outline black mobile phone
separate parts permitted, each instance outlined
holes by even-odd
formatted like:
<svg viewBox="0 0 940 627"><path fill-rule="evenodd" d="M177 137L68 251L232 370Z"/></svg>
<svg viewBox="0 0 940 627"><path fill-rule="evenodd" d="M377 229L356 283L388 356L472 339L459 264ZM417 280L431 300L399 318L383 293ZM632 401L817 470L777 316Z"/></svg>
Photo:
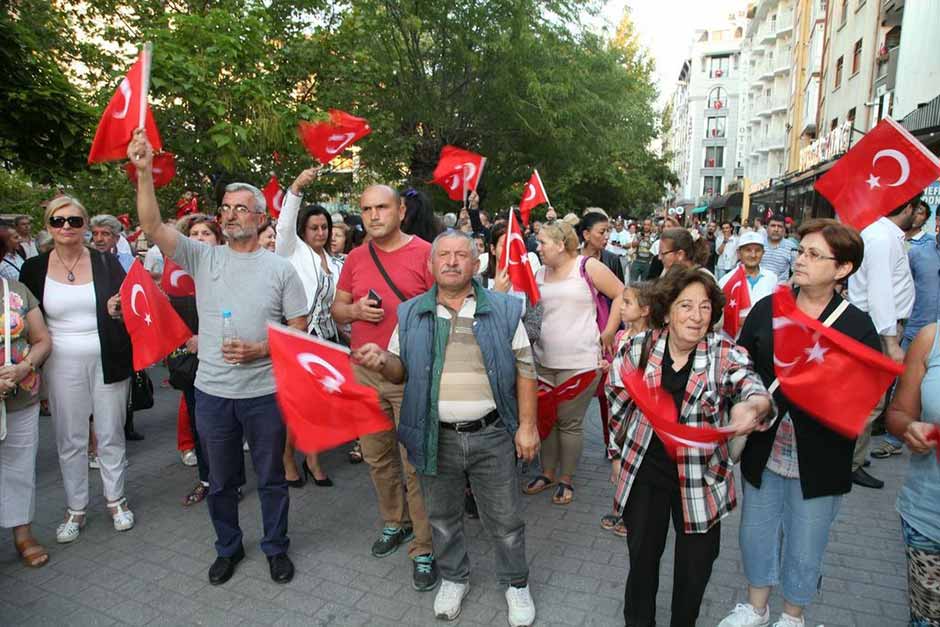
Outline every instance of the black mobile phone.
<svg viewBox="0 0 940 627"><path fill-rule="evenodd" d="M370 289L367 295L369 299L375 302L375 307L381 308L382 304L382 298L374 289Z"/></svg>

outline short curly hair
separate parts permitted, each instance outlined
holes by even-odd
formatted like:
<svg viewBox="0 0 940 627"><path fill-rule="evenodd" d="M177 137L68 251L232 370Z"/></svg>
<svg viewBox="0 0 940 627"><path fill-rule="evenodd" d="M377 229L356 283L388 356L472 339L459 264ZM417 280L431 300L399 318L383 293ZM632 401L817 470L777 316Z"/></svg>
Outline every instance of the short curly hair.
<svg viewBox="0 0 940 627"><path fill-rule="evenodd" d="M666 319L671 307L682 291L691 285L697 283L701 284L705 290L712 307L711 319L709 327L715 326L722 317L725 303L725 296L714 279L708 272L698 268L690 268L674 265L666 274L656 282L653 292L650 309L650 318L651 326L662 327L666 325Z"/></svg>

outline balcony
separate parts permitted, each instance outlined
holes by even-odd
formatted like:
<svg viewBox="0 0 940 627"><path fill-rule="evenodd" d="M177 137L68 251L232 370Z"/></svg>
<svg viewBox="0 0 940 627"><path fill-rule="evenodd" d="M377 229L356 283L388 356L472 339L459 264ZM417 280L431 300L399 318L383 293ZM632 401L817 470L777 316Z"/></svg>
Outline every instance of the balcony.
<svg viewBox="0 0 940 627"><path fill-rule="evenodd" d="M773 96L770 103L771 109L771 113L775 113L784 112L788 109L789 105L789 100L787 96L783 95Z"/></svg>
<svg viewBox="0 0 940 627"><path fill-rule="evenodd" d="M794 25L794 14L792 10L779 12L776 21L776 36L784 36L792 32Z"/></svg>
<svg viewBox="0 0 940 627"><path fill-rule="evenodd" d="M772 110L772 100L769 98L763 98L755 103L755 110L759 117L770 117Z"/></svg>
<svg viewBox="0 0 940 627"><path fill-rule="evenodd" d="M759 29L755 40L763 44L766 43L772 43L776 37L776 28L774 22L768 22L763 25Z"/></svg>
<svg viewBox="0 0 940 627"><path fill-rule="evenodd" d="M791 46L785 46L778 49L777 53L774 58L774 75L780 75L789 73L791 64Z"/></svg>

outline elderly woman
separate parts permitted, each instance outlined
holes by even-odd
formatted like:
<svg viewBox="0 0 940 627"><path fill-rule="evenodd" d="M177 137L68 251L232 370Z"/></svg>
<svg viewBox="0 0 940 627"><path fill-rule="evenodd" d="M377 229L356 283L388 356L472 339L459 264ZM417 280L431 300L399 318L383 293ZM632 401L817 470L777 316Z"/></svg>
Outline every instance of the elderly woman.
<svg viewBox="0 0 940 627"><path fill-rule="evenodd" d="M768 600L772 587L781 584L785 610L776 625L783 627L803 625L803 612L818 590L823 557L833 522L839 510L843 494L850 492L854 441L826 427L792 402L779 388L775 393L780 419L768 430L749 436L740 461L744 483L742 516L739 535L744 573L748 583L748 602L737 605L721 626L766 625L769 621ZM795 305L805 314L880 352L879 338L869 315L842 300L836 288L861 266L864 244L856 231L833 220L811 220L800 228L802 240L794 266L793 282L796 287ZM753 305L737 342L749 352L764 384L770 386L775 379L772 298L764 298Z"/></svg>
<svg viewBox="0 0 940 627"><path fill-rule="evenodd" d="M330 253L329 244L332 238L332 220L329 212L319 205L309 205L301 209L303 189L317 178L319 168L310 168L300 173L291 185L285 197L277 227L276 244L276 254L289 259L297 271L304 286L308 307L307 329L310 334L329 341L337 342L339 338L336 324L332 317L331 308L335 295L337 280L342 269L342 262ZM289 440L284 453L285 474L290 486L303 487L306 478L311 475L316 486L329 487L334 484L320 466L317 454L308 453L302 466L304 474L301 478L295 464L293 444Z"/></svg>
<svg viewBox="0 0 940 627"><path fill-rule="evenodd" d="M6 437L0 441L0 526L13 529L14 544L24 565L31 567L41 567L49 561L48 551L34 539L31 527L35 509L36 477L35 471L39 436L39 376L37 371L51 352L51 340L35 296L20 282L7 279L9 291L6 297L0 285L0 298L8 298L10 310L10 344L12 366L0 366L0 400L5 406ZM0 255L9 251L4 245L0 244Z"/></svg>
<svg viewBox="0 0 940 627"><path fill-rule="evenodd" d="M897 509L900 515L908 562L910 625L931 625L940 620L940 589L937 584L940 579L940 461L935 453L940 445L940 324L934 323L923 328L909 346L905 359L905 369L887 414L886 425L889 431L907 444L912 453L907 476L897 500Z"/></svg>
<svg viewBox="0 0 940 627"><path fill-rule="evenodd" d="M276 251L276 225L272 220L267 219L258 226L259 243L261 247L273 253Z"/></svg>
<svg viewBox="0 0 940 627"><path fill-rule="evenodd" d="M45 211L45 222L55 242L52 251L27 260L22 267L21 280L37 297L48 326L54 349L44 369L68 507L64 522L57 529L56 538L61 544L77 540L85 523L88 500L88 418L92 413L104 494L116 531L126 531L134 526L134 517L125 498L125 445L124 426L132 367L130 339L122 321L111 316L117 314L117 296L125 274L116 258L88 248L84 245L88 219L86 209L74 198L62 195L49 203Z"/></svg>
<svg viewBox="0 0 940 627"><path fill-rule="evenodd" d="M696 427L727 427L730 432L745 435L766 422L772 414L772 401L746 354L724 334L712 330L723 309L724 297L711 277L695 269L675 267L659 282L651 299L651 325L663 328L638 334L622 346L611 367L608 388L612 414L609 450L617 486L615 501L627 529L630 567L625 589L624 619L627 625L654 625L660 564L671 519L676 535L671 616L671 626L694 626L720 543L720 522L736 505L731 461L726 442L713 449L678 448L676 461L671 459L664 444L645 415L624 390L621 369L643 371L645 380L660 388L675 407L680 423Z"/></svg>
<svg viewBox="0 0 940 627"><path fill-rule="evenodd" d="M598 326L599 294L611 301L623 291L623 285L605 265L596 259L579 255L579 239L573 227L562 220L551 224L543 225L538 236L540 254L544 264L535 275L540 292L543 309L541 332L534 348L539 377L556 386L581 373L600 370L601 365L601 333ZM536 494L558 484L552 499L555 504L566 505L572 501L574 489L572 479L583 449L583 418L595 388L590 385L575 398L559 404L556 423L542 445L542 473L526 485L523 491L527 494Z"/></svg>

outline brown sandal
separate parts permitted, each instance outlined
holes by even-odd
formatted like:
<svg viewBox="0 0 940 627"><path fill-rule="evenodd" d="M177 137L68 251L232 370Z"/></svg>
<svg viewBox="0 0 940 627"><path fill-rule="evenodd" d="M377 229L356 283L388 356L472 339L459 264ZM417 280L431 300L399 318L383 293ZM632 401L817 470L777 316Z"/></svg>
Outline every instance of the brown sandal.
<svg viewBox="0 0 940 627"><path fill-rule="evenodd" d="M20 556L22 562L26 567L35 568L39 568L47 564L49 560L49 555L47 550L33 538L30 537L20 542L15 542L15 546Z"/></svg>
<svg viewBox="0 0 940 627"><path fill-rule="evenodd" d="M555 505L566 505L571 503L573 499L573 486L567 483L559 482L552 500Z"/></svg>
<svg viewBox="0 0 940 627"><path fill-rule="evenodd" d="M523 494L530 495L534 495L546 490L555 485L555 481L544 475L539 475L522 488Z"/></svg>
<svg viewBox="0 0 940 627"><path fill-rule="evenodd" d="M205 499L208 493L209 487L200 482L196 486L184 499L182 505L188 507L199 503Z"/></svg>

